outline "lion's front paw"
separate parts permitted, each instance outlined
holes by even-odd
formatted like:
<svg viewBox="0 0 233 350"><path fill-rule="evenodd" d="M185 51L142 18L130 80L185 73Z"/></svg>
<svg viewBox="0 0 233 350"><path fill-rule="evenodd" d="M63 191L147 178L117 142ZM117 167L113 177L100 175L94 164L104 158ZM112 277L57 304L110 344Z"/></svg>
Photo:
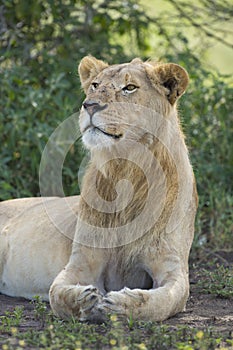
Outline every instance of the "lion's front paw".
<svg viewBox="0 0 233 350"><path fill-rule="evenodd" d="M95 320L99 311L96 311L95 306L102 301L102 296L98 289L92 285L84 286L79 285L75 286L71 286L63 287L58 286L52 287L50 291L50 300L51 306L55 314L60 317L65 318L72 316L77 317L80 321Z"/></svg>
<svg viewBox="0 0 233 350"><path fill-rule="evenodd" d="M78 286L79 292L79 293L76 298L77 307L79 308L80 314L80 320L86 318L92 308L99 302L101 298L101 294L99 293L98 289L93 286L90 286L92 285L84 287Z"/></svg>
<svg viewBox="0 0 233 350"><path fill-rule="evenodd" d="M143 291L136 289L132 290L128 288L124 288L123 290L119 291L113 291L108 293L96 307L103 313L108 314L116 314L119 316L129 316L133 314L136 315L139 311L144 305L148 299L147 295L144 295Z"/></svg>
<svg viewBox="0 0 233 350"><path fill-rule="evenodd" d="M98 304L97 307L100 313L101 313L104 315L114 314L121 315L125 315L125 308L123 304L123 303L120 302L119 298L120 297L113 294L117 292L112 292L102 299L101 303Z"/></svg>
<svg viewBox="0 0 233 350"><path fill-rule="evenodd" d="M82 292L78 298L79 299L77 299L80 304L80 311L79 320L82 321L88 321L98 323L104 322L105 321L105 317L102 312L98 309L98 304L101 303L102 299L102 295L100 293L98 289L92 286L87 286Z"/></svg>

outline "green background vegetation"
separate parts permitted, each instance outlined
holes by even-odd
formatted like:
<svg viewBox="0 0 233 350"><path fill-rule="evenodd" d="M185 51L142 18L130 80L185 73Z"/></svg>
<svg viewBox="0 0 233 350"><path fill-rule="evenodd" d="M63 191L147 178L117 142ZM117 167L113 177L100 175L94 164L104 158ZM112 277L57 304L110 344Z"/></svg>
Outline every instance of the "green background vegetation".
<svg viewBox="0 0 233 350"><path fill-rule="evenodd" d="M77 72L77 65L83 56L90 54L111 63L121 63L138 56L144 59L155 58L165 62L175 62L186 68L190 76L190 86L180 102L179 111L197 181L199 197L199 208L196 224L196 233L191 256L191 263L220 251L232 252L233 214L233 148L232 144L233 126L233 84L230 73L229 60L218 50L217 54L220 73L214 66L211 57L217 44L225 52L232 52L230 26L233 10L230 0L200 0L194 3L180 0L149 1L115 0L2 0L0 7L0 142L1 146L0 169L0 200L40 195L38 175L40 160L44 147L50 135L59 124L74 112L79 110L84 96L80 87ZM66 195L78 194L77 172L84 153L81 145L77 142L69 151L63 169L63 184ZM174 348L191 349L190 338L196 345L192 348L212 348L208 342L208 336L186 335L185 341ZM49 330L51 339L63 327L69 329L70 325L55 324ZM211 283L204 289L215 291L215 282ZM158 331L154 325L148 325L150 334ZM231 282L227 289L232 291L232 280L227 277L226 281ZM160 348L170 348L172 340L167 338L168 345ZM79 330L86 336L86 327ZM93 333L93 344L97 334ZM219 56L224 63L219 64ZM220 72L229 72L228 76Z"/></svg>

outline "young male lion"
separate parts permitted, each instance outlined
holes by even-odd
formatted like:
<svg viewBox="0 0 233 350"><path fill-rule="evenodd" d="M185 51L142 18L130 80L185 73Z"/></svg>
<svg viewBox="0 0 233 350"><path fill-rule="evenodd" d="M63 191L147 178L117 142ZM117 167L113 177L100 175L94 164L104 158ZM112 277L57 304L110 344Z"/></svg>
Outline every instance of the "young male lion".
<svg viewBox="0 0 233 350"><path fill-rule="evenodd" d="M86 97L80 115L80 128L84 145L90 150L91 160L83 180L81 196L68 197L64 201L77 216L66 214L63 198L46 198L46 207L67 222L68 237L59 233L59 225L47 215L42 198L21 199L0 203L0 292L10 295L31 298L36 294L48 299L48 290L52 310L60 317L74 316L81 320L102 320L109 312L138 319L160 321L184 310L189 292L188 269L188 257L193 237L197 198L194 178L183 136L179 124L176 107L177 100L184 92L188 83L188 76L185 70L176 64L161 64L135 59L129 63L110 66L94 57L89 56L83 58L79 66L79 74Z"/></svg>

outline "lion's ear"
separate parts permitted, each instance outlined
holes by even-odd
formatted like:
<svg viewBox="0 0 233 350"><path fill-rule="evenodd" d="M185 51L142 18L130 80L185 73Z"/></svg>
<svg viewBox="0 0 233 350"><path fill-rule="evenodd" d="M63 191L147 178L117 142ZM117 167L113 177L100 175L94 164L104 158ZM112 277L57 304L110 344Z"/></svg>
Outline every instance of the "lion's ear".
<svg viewBox="0 0 233 350"><path fill-rule="evenodd" d="M173 105L176 101L185 91L187 87L189 80L188 74L185 69L180 66L176 64L170 63L166 64L163 64L159 65L155 68L159 81L167 90L167 97L170 103Z"/></svg>
<svg viewBox="0 0 233 350"><path fill-rule="evenodd" d="M85 92L85 94L91 82L101 71L107 67L108 67L108 64L100 60L99 60L92 56L85 56L81 61L78 68L78 72L80 77L81 83L82 86Z"/></svg>

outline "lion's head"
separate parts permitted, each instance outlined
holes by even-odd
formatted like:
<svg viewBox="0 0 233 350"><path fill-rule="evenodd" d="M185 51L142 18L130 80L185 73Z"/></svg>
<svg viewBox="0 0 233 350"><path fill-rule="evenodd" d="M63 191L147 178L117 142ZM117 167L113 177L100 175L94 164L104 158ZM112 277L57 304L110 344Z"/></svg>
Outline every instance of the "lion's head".
<svg viewBox="0 0 233 350"><path fill-rule="evenodd" d="M128 63L109 66L105 63L90 56L83 58L79 66L79 73L82 86L86 94L86 98L83 104L80 117L80 129L82 133L84 145L89 149L117 146L121 143L130 140L141 139L146 134L150 133L154 135L158 126L158 120L161 121L160 117L164 118L168 117L175 109L176 100L184 93L188 83L188 77L187 73L183 68L176 64L162 64L154 62L143 62L137 58Z"/></svg>

